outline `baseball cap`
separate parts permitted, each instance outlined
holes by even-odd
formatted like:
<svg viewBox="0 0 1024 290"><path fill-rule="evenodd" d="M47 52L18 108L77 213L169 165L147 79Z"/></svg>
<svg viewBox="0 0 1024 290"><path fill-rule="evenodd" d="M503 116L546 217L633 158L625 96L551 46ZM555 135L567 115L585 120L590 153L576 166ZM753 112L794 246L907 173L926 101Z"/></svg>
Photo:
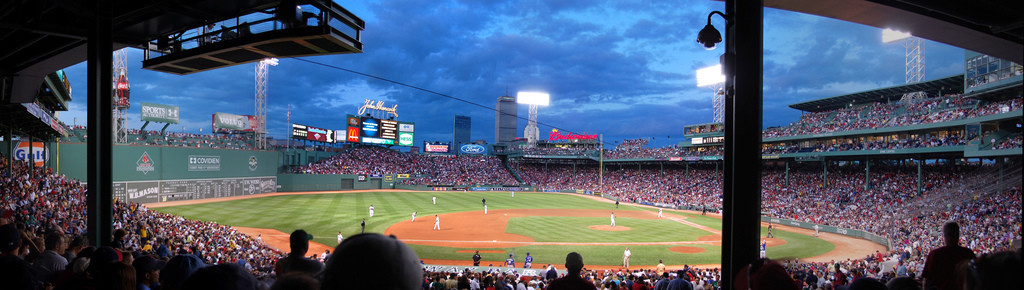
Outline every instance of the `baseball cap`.
<svg viewBox="0 0 1024 290"><path fill-rule="evenodd" d="M155 259L148 255L144 255L134 260L133 267L135 267L136 271L141 273L150 272L158 270L162 270L166 264L164 261Z"/></svg>
<svg viewBox="0 0 1024 290"><path fill-rule="evenodd" d="M161 285L169 286L178 290L187 278L199 269L206 266L200 258L194 255L188 254L181 254L173 257L166 263L161 271L160 279Z"/></svg>
<svg viewBox="0 0 1024 290"><path fill-rule="evenodd" d="M18 230L14 224L7 224L0 227L0 252L7 252L13 250L18 246L21 239L21 236Z"/></svg>

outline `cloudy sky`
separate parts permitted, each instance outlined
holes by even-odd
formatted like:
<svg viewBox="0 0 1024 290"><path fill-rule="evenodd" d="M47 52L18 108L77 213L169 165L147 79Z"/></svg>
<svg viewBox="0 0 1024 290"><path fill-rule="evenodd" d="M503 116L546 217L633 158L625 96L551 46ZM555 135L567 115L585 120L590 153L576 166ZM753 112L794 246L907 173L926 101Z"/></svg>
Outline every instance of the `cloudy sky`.
<svg viewBox="0 0 1024 290"><path fill-rule="evenodd" d="M722 1L636 0L556 1L335 0L367 22L362 37L365 53L286 59L270 69L268 88L268 129L273 137L286 138L290 127L285 117L291 106L291 122L330 129L343 129L345 114L353 114L366 98L398 104L399 120L417 123L416 141L451 141L454 114L472 117L472 138L494 143L494 111L430 93L320 65L327 64L419 87L493 108L497 97L522 91L545 91L551 94L551 105L538 111L542 137L554 127L579 133L603 134L609 145L621 139L652 138L656 147L682 142L683 126L713 121L712 90L696 87L694 70L716 64L723 49L707 52L694 41L711 10L725 10ZM900 43L881 44L881 29L821 17L765 8L764 57L764 127L784 125L797 120L801 112L787 107L795 103L904 83L904 46ZM181 106L181 124L169 127L170 131L209 132L212 113L254 114L254 63L184 76L141 70L142 51L128 50L132 106L129 112L129 128L140 128L138 101ZM963 73L963 49L925 40L926 80ZM86 64L82 63L66 69L75 93L69 110L59 116L66 124L82 124L86 118ZM712 24L724 31L723 19L715 17ZM519 116L526 117L528 107L520 105ZM527 121L519 121L520 136Z"/></svg>

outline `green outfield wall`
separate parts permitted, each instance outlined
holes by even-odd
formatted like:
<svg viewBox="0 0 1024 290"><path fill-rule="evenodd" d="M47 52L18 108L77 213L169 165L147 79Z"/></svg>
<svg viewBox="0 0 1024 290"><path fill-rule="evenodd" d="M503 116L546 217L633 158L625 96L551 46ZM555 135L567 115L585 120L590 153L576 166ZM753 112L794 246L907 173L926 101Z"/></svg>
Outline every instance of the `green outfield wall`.
<svg viewBox="0 0 1024 290"><path fill-rule="evenodd" d="M865 239L879 244L884 246L888 249L892 249L892 245L889 239L865 231L828 226L816 225L816 224L784 219L761 216L761 220L764 222L769 222L782 225L792 226L809 229L813 229L817 226L819 231L823 232L834 233L847 236Z"/></svg>
<svg viewBox="0 0 1024 290"><path fill-rule="evenodd" d="M239 150L154 146L138 146L116 145L112 147L113 164L114 197L122 200L143 203L225 197L273 192L277 192L277 171L280 166L279 153L274 151ZM52 146L51 155L56 161L56 171L74 179L87 180L87 146L83 143L59 143Z"/></svg>

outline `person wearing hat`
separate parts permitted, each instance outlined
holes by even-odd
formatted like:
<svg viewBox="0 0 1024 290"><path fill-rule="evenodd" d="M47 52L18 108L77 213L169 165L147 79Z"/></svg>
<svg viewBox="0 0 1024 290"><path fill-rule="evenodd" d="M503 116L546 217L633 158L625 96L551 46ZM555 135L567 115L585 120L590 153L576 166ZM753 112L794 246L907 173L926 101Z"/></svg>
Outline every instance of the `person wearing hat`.
<svg viewBox="0 0 1024 290"><path fill-rule="evenodd" d="M591 283L583 279L581 276L582 269L584 265L582 256L576 252L572 252L567 255L565 265L568 272L566 276L553 280L548 287L549 290L572 289L596 289L596 287Z"/></svg>
<svg viewBox="0 0 1024 290"><path fill-rule="evenodd" d="M275 272L282 275L292 272L301 272L310 275L314 275L322 270L323 264L318 261L307 258L306 255L312 235L301 229L297 229L290 236L290 244L291 252L285 257L278 261L274 268Z"/></svg>
<svg viewBox="0 0 1024 290"><path fill-rule="evenodd" d="M322 274L322 289L326 290L341 289L421 289L423 280L422 266L419 262L419 258L411 247L391 236L370 233L356 235L348 238L338 245L328 261Z"/></svg>
<svg viewBox="0 0 1024 290"><path fill-rule="evenodd" d="M183 289L182 286L186 279L199 269L206 266L200 258L194 255L188 254L181 254L173 257L168 261L163 266L157 279L162 289L167 290L174 290Z"/></svg>
<svg viewBox="0 0 1024 290"><path fill-rule="evenodd" d="M524 268L530 269L532 266L533 257L530 254L528 251L524 260Z"/></svg>
<svg viewBox="0 0 1024 290"><path fill-rule="evenodd" d="M166 264L164 261L158 260L148 255L145 255L140 257L133 262L133 266L136 271L136 281L138 285L137 290L148 290L154 288L158 288L159 282L159 274L160 272Z"/></svg>

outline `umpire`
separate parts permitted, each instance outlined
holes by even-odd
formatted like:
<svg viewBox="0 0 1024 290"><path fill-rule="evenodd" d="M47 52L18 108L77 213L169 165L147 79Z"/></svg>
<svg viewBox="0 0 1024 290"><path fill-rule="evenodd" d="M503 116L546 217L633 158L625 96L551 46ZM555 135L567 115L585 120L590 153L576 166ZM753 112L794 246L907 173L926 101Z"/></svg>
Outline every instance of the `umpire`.
<svg viewBox="0 0 1024 290"><path fill-rule="evenodd" d="M472 258L473 258L473 266L479 266L480 264L481 259L482 259L480 255L479 256L479 251L476 251Z"/></svg>

